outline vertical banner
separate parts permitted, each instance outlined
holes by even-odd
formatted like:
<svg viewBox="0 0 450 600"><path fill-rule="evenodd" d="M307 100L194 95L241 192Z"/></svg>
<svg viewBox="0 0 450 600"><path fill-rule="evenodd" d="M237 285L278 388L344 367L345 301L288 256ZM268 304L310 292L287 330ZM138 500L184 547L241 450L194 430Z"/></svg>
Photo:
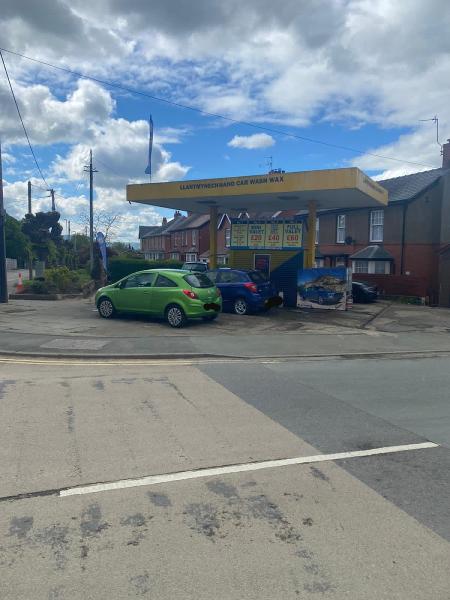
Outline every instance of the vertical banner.
<svg viewBox="0 0 450 600"><path fill-rule="evenodd" d="M302 246L302 223L284 223L284 231L283 242L282 244L283 248L290 248L294 249L298 248Z"/></svg>
<svg viewBox="0 0 450 600"><path fill-rule="evenodd" d="M265 240L264 247L267 249L281 249L283 246L284 224L283 222L272 222L266 223Z"/></svg>
<svg viewBox="0 0 450 600"><path fill-rule="evenodd" d="M105 272L107 272L107 256L106 243L104 235L102 232L98 232L96 238L96 240L99 246L100 251Z"/></svg>
<svg viewBox="0 0 450 600"><path fill-rule="evenodd" d="M149 136L148 157L148 164L146 169L145 170L145 174L148 174L151 182L152 173L151 156L152 158L153 136L153 122L152 117L150 114L149 121Z"/></svg>
<svg viewBox="0 0 450 600"><path fill-rule="evenodd" d="M230 247L245 248L248 246L248 223L232 223L230 245Z"/></svg>
<svg viewBox="0 0 450 600"><path fill-rule="evenodd" d="M266 223L262 222L260 223L256 222L252 222L248 224L248 249L260 249L264 248L265 241Z"/></svg>

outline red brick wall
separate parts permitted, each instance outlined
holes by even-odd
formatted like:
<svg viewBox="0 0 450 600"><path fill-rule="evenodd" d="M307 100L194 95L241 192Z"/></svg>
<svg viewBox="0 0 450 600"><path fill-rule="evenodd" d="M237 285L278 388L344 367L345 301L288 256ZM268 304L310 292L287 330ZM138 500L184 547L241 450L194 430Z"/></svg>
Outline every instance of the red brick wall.
<svg viewBox="0 0 450 600"><path fill-rule="evenodd" d="M376 285L380 293L386 295L412 296L427 297L430 291L425 280L421 278L403 275L389 275L367 274L359 274L353 274L354 281L361 281Z"/></svg>

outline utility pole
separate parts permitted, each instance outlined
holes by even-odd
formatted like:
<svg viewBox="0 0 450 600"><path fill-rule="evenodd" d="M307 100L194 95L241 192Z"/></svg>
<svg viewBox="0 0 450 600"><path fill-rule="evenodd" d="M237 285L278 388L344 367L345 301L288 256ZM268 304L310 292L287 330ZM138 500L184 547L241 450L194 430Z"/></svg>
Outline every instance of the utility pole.
<svg viewBox="0 0 450 600"><path fill-rule="evenodd" d="M55 198L55 193L54 189L50 189L51 199L51 208L52 212L54 212L56 211Z"/></svg>
<svg viewBox="0 0 450 600"><path fill-rule="evenodd" d="M0 142L0 303L8 303L7 277L6 266L5 229L6 213L4 209L3 196L2 162L1 141Z"/></svg>
<svg viewBox="0 0 450 600"><path fill-rule="evenodd" d="M28 181L28 214L32 215L32 196L31 185L31 181Z"/></svg>
<svg viewBox="0 0 450 600"><path fill-rule="evenodd" d="M90 271L92 272L94 265L94 248L93 213L93 173L98 171L93 168L92 157L92 150L90 150L90 160L89 165L84 166L84 171L89 172L90 186L90 192L89 199L90 203L89 220L89 228L90 250Z"/></svg>
<svg viewBox="0 0 450 600"><path fill-rule="evenodd" d="M69 219L68 224L68 235L70 241L71 235L71 223Z"/></svg>

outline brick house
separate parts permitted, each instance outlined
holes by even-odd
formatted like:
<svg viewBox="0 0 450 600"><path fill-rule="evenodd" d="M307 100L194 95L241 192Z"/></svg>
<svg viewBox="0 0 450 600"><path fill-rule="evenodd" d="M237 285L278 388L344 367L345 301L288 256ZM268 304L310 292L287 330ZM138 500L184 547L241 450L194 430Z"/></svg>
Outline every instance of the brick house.
<svg viewBox="0 0 450 600"><path fill-rule="evenodd" d="M141 241L141 251L147 260L163 260L171 257L171 232L180 222L186 218L179 211L175 211L174 218L169 221L164 217L161 225L157 226L139 228L139 234ZM142 236L141 229L144 230Z"/></svg>
<svg viewBox="0 0 450 600"><path fill-rule="evenodd" d="M179 259L177 260L192 262L199 260L199 256L209 248L209 215L191 214L179 220L174 226L170 228L170 252L168 258Z"/></svg>
<svg viewBox="0 0 450 600"><path fill-rule="evenodd" d="M443 147L443 167L378 182L389 191L389 205L381 209L368 208L325 211L319 211L316 229L317 257L317 266L350 266L355 278L375 282L386 294L411 295L429 298L430 302L450 306L450 142Z"/></svg>

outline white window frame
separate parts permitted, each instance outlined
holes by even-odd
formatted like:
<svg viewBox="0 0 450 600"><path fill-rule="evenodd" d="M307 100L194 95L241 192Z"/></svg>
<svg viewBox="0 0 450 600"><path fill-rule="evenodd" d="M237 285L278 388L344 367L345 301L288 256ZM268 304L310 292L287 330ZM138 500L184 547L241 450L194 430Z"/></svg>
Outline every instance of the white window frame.
<svg viewBox="0 0 450 600"><path fill-rule="evenodd" d="M225 247L228 248L230 247L231 239L231 228L226 228L225 231Z"/></svg>
<svg viewBox="0 0 450 600"><path fill-rule="evenodd" d="M179 258L179 252L172 252L171 255L171 259L178 260Z"/></svg>
<svg viewBox="0 0 450 600"><path fill-rule="evenodd" d="M384 209L378 209L370 211L370 242L383 242L384 234Z"/></svg>
<svg viewBox="0 0 450 600"><path fill-rule="evenodd" d="M186 253L186 262L197 262L197 253Z"/></svg>
<svg viewBox="0 0 450 600"><path fill-rule="evenodd" d="M365 260L353 260L352 263L352 272L356 274L368 274L369 270L369 261Z"/></svg>
<svg viewBox="0 0 450 600"><path fill-rule="evenodd" d="M318 245L319 243L320 225L320 218L318 217L316 218L315 231L315 244Z"/></svg>
<svg viewBox="0 0 450 600"><path fill-rule="evenodd" d="M228 256L226 255L219 255L221 256L217 256L217 264L225 265L228 264Z"/></svg>
<svg viewBox="0 0 450 600"><path fill-rule="evenodd" d="M192 246L196 246L197 244L197 231L194 229L193 228L191 235L192 236L191 238Z"/></svg>
<svg viewBox="0 0 450 600"><path fill-rule="evenodd" d="M346 243L345 242L346 233L345 235L346 224L346 215L344 214L339 214L341 215L337 215L336 226L336 243L342 244Z"/></svg>

